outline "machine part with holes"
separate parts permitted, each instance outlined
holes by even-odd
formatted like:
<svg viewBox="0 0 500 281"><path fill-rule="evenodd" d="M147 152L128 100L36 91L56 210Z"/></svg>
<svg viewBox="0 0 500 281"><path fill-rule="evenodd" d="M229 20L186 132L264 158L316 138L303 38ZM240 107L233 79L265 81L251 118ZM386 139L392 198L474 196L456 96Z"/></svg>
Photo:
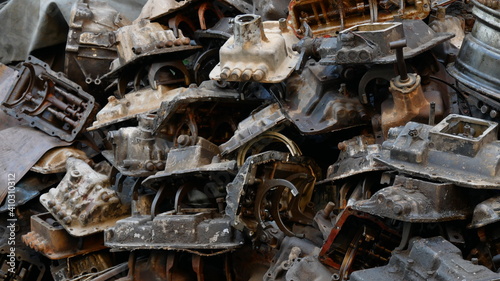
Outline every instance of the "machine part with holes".
<svg viewBox="0 0 500 281"><path fill-rule="evenodd" d="M138 116L138 126L121 128L116 131L109 131L107 138L112 145L113 149L102 151L102 155L123 175L137 177L143 177L151 175L158 171L162 171L165 167L166 155L169 149L169 145L167 141L160 136L153 134L152 127L156 115L152 114L143 114Z"/></svg>
<svg viewBox="0 0 500 281"><path fill-rule="evenodd" d="M83 132L96 113L95 99L89 94L83 91L79 85L64 77L61 73L57 73L51 70L47 64L29 55L19 71L18 80L10 90L8 95L2 104L3 109L6 113L19 119L23 119L33 127L37 128L52 136L56 136L65 141L73 141L79 133Z"/></svg>
<svg viewBox="0 0 500 281"><path fill-rule="evenodd" d="M247 159L234 180L227 185L226 208L225 212L230 217L232 226L240 230L246 229L253 233L259 234L267 228L266 223L270 221L274 221L278 227L285 235L303 237L303 234L295 234L286 223L312 224L313 215L310 215L307 204L311 197L316 178L321 176L319 169L313 161L303 156L293 156L287 152L269 151L252 156ZM269 216L273 215L271 220ZM260 234L255 236L259 238Z"/></svg>
<svg viewBox="0 0 500 281"><path fill-rule="evenodd" d="M55 281L62 281L77 280L94 276L99 276L99 273L107 271L114 267L115 260L111 254L105 250L94 252L89 254L76 256L65 259L58 260L58 266L52 265L50 269L53 277ZM108 278L103 280L109 280Z"/></svg>
<svg viewBox="0 0 500 281"><path fill-rule="evenodd" d="M348 206L339 216L334 227L325 243L321 249L319 256L319 260L323 263L339 270L339 280L347 279L351 272L365 268L366 266L375 267L385 265L389 260L391 253L399 244L401 237L398 231L386 223L383 219L361 212L354 211Z"/></svg>
<svg viewBox="0 0 500 281"><path fill-rule="evenodd" d="M107 72L111 62L118 57L116 48L114 45L114 31L121 27L132 24L129 20L110 6L105 2L91 1L77 1L73 6L69 25L70 29L68 35L66 45L65 66L64 71L68 78L81 86L85 91L98 92L102 91L106 87L101 79L103 75Z"/></svg>
<svg viewBox="0 0 500 281"><path fill-rule="evenodd" d="M289 10L288 23L298 36L302 37L307 34L309 28L313 36L317 37L326 36L335 36L338 32L359 24L383 22L395 20L395 18L414 20L419 19L425 19L429 14L431 9L430 0L408 1L395 1L373 0L357 2L344 1L334 2L323 0L312 0L308 1L292 0L289 5Z"/></svg>
<svg viewBox="0 0 500 281"><path fill-rule="evenodd" d="M220 145L221 153L222 155L226 155L240 148L256 137L269 130L283 123L287 120L278 103L273 103L252 114L239 123L237 129L232 137L226 142Z"/></svg>
<svg viewBox="0 0 500 281"><path fill-rule="evenodd" d="M478 204L474 209L473 213L472 220L468 227L471 228L479 228L500 221L500 212L499 214L500 206L500 197L492 197Z"/></svg>
<svg viewBox="0 0 500 281"><path fill-rule="evenodd" d="M369 199L356 202L352 207L353 209L381 217L393 219L412 223L421 222L430 223L435 222L459 220L463 220L472 214L472 209L471 200L467 194L466 189L449 184L441 184L400 176L397 175L393 185L382 189L378 191Z"/></svg>
<svg viewBox="0 0 500 281"><path fill-rule="evenodd" d="M115 77L120 73L124 71L130 66L141 63L156 61L160 58L173 58L177 59L185 57L202 47L198 46L192 46L189 38L184 36L180 30L178 36L175 36L172 30L167 30L159 23L143 19L136 23L122 27L115 32L117 50L118 52L118 58L111 63L110 71L104 76L110 78Z"/></svg>
<svg viewBox="0 0 500 281"><path fill-rule="evenodd" d="M157 118L155 118L153 127L155 133L165 132L168 140L174 143L174 147L178 147L178 139L181 135L185 135L189 136L191 145L196 143L198 136L202 137L213 143L219 145L227 140L233 135L236 128L236 124L251 112L251 110L258 106L261 100L254 98L242 98L242 94L230 89L226 90L222 90L216 86L214 81L206 81L199 86L191 85L186 91L169 101L162 102Z"/></svg>
<svg viewBox="0 0 500 281"><path fill-rule="evenodd" d="M108 97L108 103L97 113L96 118L91 127L86 129L90 131L115 124L138 117L141 114L156 113L160 107L162 102L171 100L178 95L180 95L188 88L182 88L170 89L169 87L160 85L157 89L145 88L135 92L127 93L124 97L119 99L114 96Z"/></svg>
<svg viewBox="0 0 500 281"><path fill-rule="evenodd" d="M22 236L23 242L32 248L36 251L41 253L48 258L52 260L62 259L80 255L84 255L92 252L100 250L105 248L102 234L98 233L80 238L74 237L68 234L64 228L48 213L43 213L37 215L31 216L31 232Z"/></svg>
<svg viewBox="0 0 500 281"><path fill-rule="evenodd" d="M326 179L320 182L327 182L334 181L346 178L368 172L388 170L388 168L382 164L374 160L374 156L380 154L381 146L375 143L375 138L371 135L361 135L339 143L338 147L341 152L337 161L328 167Z"/></svg>
<svg viewBox="0 0 500 281"><path fill-rule="evenodd" d="M374 158L389 167L408 174L435 180L447 182L460 186L475 188L498 189L500 182L500 174L498 170L500 163L500 142L497 138L498 130L498 123L459 115L451 114L435 126L431 126L408 121L405 127L400 127L389 130L389 139L383 143L383 149L379 157Z"/></svg>
<svg viewBox="0 0 500 281"><path fill-rule="evenodd" d="M449 74L456 79L460 89L495 108L494 120L496 116L496 112L500 109L499 105L500 101L500 37L500 11L486 6L476 1L472 1L474 5L472 11L476 19L472 32L466 35L459 53L456 62L448 67ZM490 1L496 4L499 1Z"/></svg>
<svg viewBox="0 0 500 281"><path fill-rule="evenodd" d="M350 280L355 281L410 280L443 280L447 281L458 280L498 280L498 274L481 265L477 265L470 261L463 258L461 250L448 241L441 237L433 237L431 238L416 238L411 242L408 250L396 252L391 257L388 265L380 267L357 271L351 274Z"/></svg>
<svg viewBox="0 0 500 281"><path fill-rule="evenodd" d="M335 274L335 270L325 266L318 261L317 257L320 250L319 246L306 239L302 239L295 237L285 237L280 245L279 250L273 258L274 262L265 274L263 280L266 281L289 280L311 280L318 281L331 279L321 279L327 276L328 278L334 274ZM302 262L304 261L308 266L308 268L304 268ZM307 273L307 277L303 275Z"/></svg>
<svg viewBox="0 0 500 281"><path fill-rule="evenodd" d="M130 202L125 202L121 200L116 191L110 188L110 179L108 174L111 168L106 164L97 167L103 170L99 173L82 160L73 158L67 159L66 174L57 187L51 189L40 197L40 201L42 204L64 228L70 235L78 237L86 236L103 230L115 224L116 221L127 216L130 212Z"/></svg>
<svg viewBox="0 0 500 281"><path fill-rule="evenodd" d="M218 146L200 137L199 136L195 144L187 144L183 141L189 141L189 137L185 135L182 135L178 137L183 139L179 143L184 145L177 148L173 148L169 151L166 162L164 171L161 171L145 179L142 184L148 187L152 187L159 182L165 180L169 177L186 177L190 174L195 174L221 172L234 173L236 161L220 160L218 156L220 152Z"/></svg>
<svg viewBox="0 0 500 281"><path fill-rule="evenodd" d="M159 214L152 219L151 215L145 216L137 215L120 220L112 227L105 231L105 245L114 249L125 250L150 249L174 249L178 250L191 249L231 249L239 247L243 244L243 238L240 232L231 227L229 217L214 212L209 210L199 210L193 209L191 214L186 209L181 213L177 213L173 211Z"/></svg>
<svg viewBox="0 0 500 281"><path fill-rule="evenodd" d="M336 66L323 66L311 60L303 69L301 74L293 74L287 81L288 85L287 87L286 98L283 102L283 106L286 112L287 118L300 130L301 134L320 134L344 129L355 126L361 126L367 123L370 118L357 96L351 97L347 91L343 87L338 79L341 75L342 67Z"/></svg>
<svg viewBox="0 0 500 281"><path fill-rule="evenodd" d="M321 57L320 64L388 64L396 62L396 56L395 51L390 48L389 43L400 40L406 39L407 45L404 51L404 55L405 59L414 57L440 44L453 37L453 33L438 33L434 31L422 21L418 20L405 20L401 22L371 23L361 24L340 32L339 36L335 38L324 38L322 42L313 46Z"/></svg>
<svg viewBox="0 0 500 281"><path fill-rule="evenodd" d="M52 149L46 153L44 155L37 163L30 168L30 170L41 174L50 174L57 173L66 172L66 162L69 157L76 158L86 161L88 164L90 161L84 151L71 147L61 147Z"/></svg>
<svg viewBox="0 0 500 281"><path fill-rule="evenodd" d="M51 137L44 133L31 127L19 126L15 126L0 131L0 154L2 159L9 159L9 161L0 161L0 175L7 179L11 179L16 185L29 170L46 152L55 147L68 146L72 144L64 141L57 138ZM8 192L8 186L4 185L0 190L0 202L3 202ZM24 153L27 151L31 153Z"/></svg>
<svg viewBox="0 0 500 281"><path fill-rule="evenodd" d="M220 48L220 63L214 68L210 74L210 78L215 80L232 81L247 81L251 80L263 83L278 83L286 79L292 72L297 62L299 57L298 53L292 50L292 45L299 41L288 27L285 20L262 22L260 16L252 14L241 15L236 16L234 20L234 35Z"/></svg>

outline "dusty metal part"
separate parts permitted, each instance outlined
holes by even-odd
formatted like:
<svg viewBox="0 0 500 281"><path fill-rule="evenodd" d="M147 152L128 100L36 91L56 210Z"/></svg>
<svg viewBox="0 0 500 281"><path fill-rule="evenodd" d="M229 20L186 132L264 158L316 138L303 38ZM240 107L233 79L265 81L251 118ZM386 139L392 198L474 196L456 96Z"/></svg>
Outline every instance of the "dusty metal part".
<svg viewBox="0 0 500 281"><path fill-rule="evenodd" d="M450 15L446 15L446 9L443 7L438 7L437 12L436 18L429 25L435 32L440 33L451 33L455 34L455 37L451 38L450 42L455 48L460 49L465 36L464 28L465 29L464 21L459 19L460 18Z"/></svg>
<svg viewBox="0 0 500 281"><path fill-rule="evenodd" d="M499 110L498 103L500 100L500 41L500 11L488 7L476 1L473 1L474 6L472 11L476 19L472 32L468 34L465 38L455 63L450 65L447 70L457 81L461 89L470 94L479 97L483 96L487 98L492 99L497 102L489 105L496 105L495 110Z"/></svg>
<svg viewBox="0 0 500 281"><path fill-rule="evenodd" d="M87 280L98 280L101 278L91 278L109 269L113 268L114 263L112 255L107 251L104 250L88 254L76 256L60 260L58 266L51 266L51 272L55 281L80 280L78 279Z"/></svg>
<svg viewBox="0 0 500 281"><path fill-rule="evenodd" d="M500 202L499 197L492 197L482 202L475 207L473 213L472 220L468 227L471 228L477 228L481 227L500 221L500 213L497 211L500 210Z"/></svg>
<svg viewBox="0 0 500 281"><path fill-rule="evenodd" d="M280 249L273 258L274 262L265 274L263 279L264 281L287 280L316 280L314 281L329 280L335 274L335 270L327 267L320 263L316 257L319 255L320 248L309 240L305 239L301 239L294 237L285 237L280 245Z"/></svg>
<svg viewBox="0 0 500 281"><path fill-rule="evenodd" d="M361 135L339 143L337 147L341 150L338 160L333 164L328 167L326 179L320 183L339 180L367 172L388 170L388 168L374 160L374 156L380 154L381 146L375 143L375 138L371 135Z"/></svg>
<svg viewBox="0 0 500 281"><path fill-rule="evenodd" d="M48 213L44 213L32 216L31 217L31 232L30 232L22 237L24 243L32 248L36 251L41 253L48 258L52 260L62 259L85 254L99 250L104 249L104 240L102 234L95 234L79 238L69 235L63 227Z"/></svg>
<svg viewBox="0 0 500 281"><path fill-rule="evenodd" d="M234 90L222 90L216 86L213 81L206 81L199 86L191 85L186 91L169 101L163 102L158 112L158 117L155 119L153 127L155 133L164 132L167 136L167 140L173 142L176 148L178 145L178 139L180 135L188 135L190 140L189 143L192 144L196 142L198 136L202 137L218 145L228 140L232 135L236 129L236 124L246 116L258 105L260 100L255 98L247 98L243 99L243 95Z"/></svg>
<svg viewBox="0 0 500 281"><path fill-rule="evenodd" d="M252 114L238 124L238 127L233 136L226 142L220 145L221 153L222 155L226 155L238 149L259 135L269 130L286 121L286 117L281 110L278 103L273 103Z"/></svg>
<svg viewBox="0 0 500 281"><path fill-rule="evenodd" d="M171 100L176 96L181 94L187 89L182 87L181 88L171 89L169 87L160 85L156 90L151 88L145 88L135 92L127 93L124 97L119 99L114 96L110 96L108 99L108 103L97 113L96 118L91 127L87 128L89 131L104 127L131 119L136 118L141 114L155 113L160 107L162 102Z"/></svg>
<svg viewBox="0 0 500 281"><path fill-rule="evenodd" d="M298 53L292 50L292 45L298 42L298 40L286 24L286 20L262 22L260 16L252 14L240 15L234 18L234 35L220 48L220 63L214 68L210 74L210 78L215 80L236 81L247 81L251 80L263 83L279 83L288 77L292 72L299 58Z"/></svg>
<svg viewBox="0 0 500 281"><path fill-rule="evenodd" d="M183 147L171 149L168 154L164 172L163 170L149 177L142 182L143 186L154 188L156 189L160 182L167 180L170 177L187 177L192 174L213 173L222 173L220 172L234 173L236 164L234 160L229 161L225 160L221 161L218 157L220 152L218 146L200 137L195 144ZM181 138L187 139L187 135L181 135Z"/></svg>
<svg viewBox="0 0 500 281"><path fill-rule="evenodd" d="M433 30L421 20L404 20L400 22L372 23L361 24L340 32L338 37L334 38L325 38L317 49L321 57L320 64L364 64L368 63L379 64L384 64L395 63L397 60L395 51L390 48L389 43L404 39L408 42L404 50L404 55L405 59L410 58L427 51L453 37L453 33L437 33Z"/></svg>
<svg viewBox="0 0 500 281"><path fill-rule="evenodd" d="M84 151L71 147L62 147L60 148L55 148L45 153L43 157L34 165L29 170L42 174L48 174L66 172L66 162L69 157L76 158L83 160L89 163L90 161Z"/></svg>
<svg viewBox="0 0 500 281"><path fill-rule="evenodd" d="M237 248L243 244L243 238L240 232L231 227L229 217L206 210L200 212L188 213L167 212L158 215L152 219L151 216L133 216L119 221L112 227L105 231L105 245L112 248L122 250L151 249L226 249Z"/></svg>
<svg viewBox="0 0 500 281"><path fill-rule="evenodd" d="M241 168L234 181L227 185L226 207L225 212L230 217L232 226L240 230L247 229L252 236L257 233L256 239L260 239L260 233L267 228L266 222L274 221L279 229L289 236L303 237L303 234L295 234L286 224L292 222L303 224L311 224L313 216L308 214L307 205L311 197L316 177L320 176L320 172L315 164L310 159L300 156L292 156L288 153L269 151L249 157Z"/></svg>
<svg viewBox="0 0 500 281"><path fill-rule="evenodd" d="M361 126L368 123L369 117L363 106L360 102L357 96L352 97L345 91L345 83L343 87L339 79L342 67L334 66L323 66L311 60L303 69L301 74L293 74L287 81L288 86L286 92L286 98L283 102L283 108L289 121L295 125L300 130L301 134L318 134L330 132L355 126Z"/></svg>
<svg viewBox="0 0 500 281"><path fill-rule="evenodd" d="M51 137L44 133L33 128L21 126L19 127L11 127L0 131L0 159L8 159L8 161L0 161L0 168L1 176L7 179L11 179L15 185L43 155L52 148L62 146L69 146L71 143L63 141L57 138ZM0 202L3 202L8 192L8 187L6 183L0 190ZM28 151L30 153L24 153Z"/></svg>
<svg viewBox="0 0 500 281"><path fill-rule="evenodd" d="M310 0L306 1L292 0L289 5L289 10L288 23L297 35L302 37L306 33L307 27L311 29L313 36L318 37L328 35L335 36L340 31L358 24L382 22L394 20L395 18L406 19L425 19L429 14L431 9L430 0L414 1L373 1L353 2L345 1L333 2L325 0Z"/></svg>
<svg viewBox="0 0 500 281"><path fill-rule="evenodd" d="M191 3L197 1L191 0L179 0L181 1L173 0L166 1L162 0L148 0L143 7L139 16L134 22L136 23L142 19L146 19L153 20L160 17L165 16L176 11L181 9L185 7Z"/></svg>
<svg viewBox="0 0 500 281"><path fill-rule="evenodd" d="M370 199L356 202L352 207L355 210L386 218L390 218L402 221L415 223L416 222L436 222L458 220L463 220L472 213L472 207L464 188L458 187L451 184L439 184L401 176L397 176L392 186L384 188L376 192Z"/></svg>
<svg viewBox="0 0 500 281"><path fill-rule="evenodd" d="M401 238L399 232L389 226L380 218L361 212L354 211L350 208L346 208L339 216L333 229L322 248L318 258L323 263L339 270L338 276L338 280L342 280L347 279L350 273L363 268L367 265L374 267L384 265L389 261L390 254L399 243Z"/></svg>
<svg viewBox="0 0 500 281"><path fill-rule="evenodd" d="M114 45L114 31L123 26L131 24L129 20L110 6L105 2L91 1L78 1L73 5L69 25L70 29L68 35L66 45L65 66L64 71L68 78L79 85L86 91L102 91L105 87L101 78L108 70L110 63L117 58L117 51Z"/></svg>
<svg viewBox="0 0 500 281"><path fill-rule="evenodd" d="M158 171L162 171L165 167L166 155L169 148L168 142L160 136L153 135L152 125L156 115L152 114L143 114L138 117L139 122L138 126L121 128L116 131L109 131L107 138L112 145L114 149L102 151L102 155L123 175L137 177L143 177L151 175Z"/></svg>
<svg viewBox="0 0 500 281"><path fill-rule="evenodd" d="M359 281L372 280L376 281L397 280L444 280L448 281L455 280L498 280L498 274L481 265L477 265L470 261L462 258L462 252L458 248L448 241L441 237L434 237L430 238L417 238L413 240L409 249L401 252L394 252L388 265L381 267L368 269L357 271L351 274L350 280L355 281Z"/></svg>
<svg viewBox="0 0 500 281"><path fill-rule="evenodd" d="M40 197L40 201L43 205L65 229L70 235L78 237L89 235L103 230L115 224L116 221L126 216L130 211L130 203L120 200L116 191L110 188L110 179L108 173L111 167L104 165L101 166L102 173L96 171L82 160L73 158L68 158L66 167L67 173L56 188L51 189Z"/></svg>
<svg viewBox="0 0 500 281"><path fill-rule="evenodd" d="M500 176L498 168L500 161L500 143L497 139L498 123L459 115L451 114L435 126L426 125L413 122L409 122L404 128L395 128L390 130L388 140L384 142L381 154L375 160L404 173L412 175L416 175L434 180L453 183L458 186L478 188L498 189L500 182Z"/></svg>
<svg viewBox="0 0 500 281"><path fill-rule="evenodd" d="M71 141L75 139L79 133L84 131L88 124L92 119L96 112L95 99L90 95L82 90L80 86L66 78L60 73L56 73L49 68L47 64L30 55L19 71L18 80L10 90L8 96L2 103L3 110L8 114L17 118L21 118L28 122L30 126L38 128L43 131L52 136L56 136L66 141Z"/></svg>
<svg viewBox="0 0 500 281"><path fill-rule="evenodd" d="M118 55L118 59L114 60L110 66L111 71L104 76L109 77L114 77L119 73L126 70L125 68L139 62L152 61L158 61L158 59L167 57L178 59L183 56L187 56L194 51L202 47L199 46L192 46L190 39L184 36L180 30L178 36L175 36L172 30L167 30L159 23L143 19L134 24L122 27L115 32Z"/></svg>

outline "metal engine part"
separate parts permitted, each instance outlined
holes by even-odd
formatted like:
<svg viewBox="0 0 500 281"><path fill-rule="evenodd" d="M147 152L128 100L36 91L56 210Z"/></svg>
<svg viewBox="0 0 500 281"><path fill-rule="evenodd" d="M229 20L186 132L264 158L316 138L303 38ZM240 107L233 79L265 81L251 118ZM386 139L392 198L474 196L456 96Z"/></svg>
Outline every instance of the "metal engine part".
<svg viewBox="0 0 500 281"><path fill-rule="evenodd" d="M416 175L434 180L453 183L458 186L462 186L474 188L484 188L497 189L500 183L500 175L498 169L500 161L500 143L497 138L498 130L498 123L459 115L451 114L435 126L432 126L411 122L404 127L394 128L389 131L389 139L384 143L382 153L375 160L404 173Z"/></svg>
<svg viewBox="0 0 500 281"><path fill-rule="evenodd" d="M289 12L288 23L297 35L304 36L307 31L306 25L311 29L313 35L316 37L331 35L335 36L340 31L358 24L381 22L390 21L396 18L407 19L424 19L429 15L431 8L431 4L429 0L415 1L360 1L358 2L346 1L333 2L325 0L310 0L306 1L296 0L292 0L289 5Z"/></svg>
<svg viewBox="0 0 500 281"><path fill-rule="evenodd" d="M51 174L63 172L66 172L66 165L67 159L71 157L81 159L90 164L90 161L84 151L71 147L62 147L60 148L55 148L48 151L44 155L37 163L32 166L30 170L42 174Z"/></svg>
<svg viewBox="0 0 500 281"><path fill-rule="evenodd" d="M466 35L459 53L456 62L448 67L449 72L458 82L459 87L467 93L473 95L487 107L481 111L490 112L489 107L493 107L494 112L490 118L496 118L497 113L500 109L500 43L500 13L498 9L494 9L484 5L476 1L473 1L474 6L472 12L476 19L472 32Z"/></svg>
<svg viewBox="0 0 500 281"><path fill-rule="evenodd" d="M340 32L338 37L334 38L324 38L319 46L316 47L321 57L320 63L325 64L364 64L368 63L381 64L395 63L397 61L396 52L390 47L390 43L405 39L407 44L404 50L404 55L405 59L413 57L426 51L453 37L453 33L438 33L434 31L421 20L404 20L400 22L372 23L360 24Z"/></svg>
<svg viewBox="0 0 500 281"><path fill-rule="evenodd" d="M67 173L56 188L51 188L48 192L39 197L42 204L64 228L70 235L78 237L85 236L102 231L107 228L114 225L116 221L124 217L130 213L130 202L122 201L116 192L110 188L110 179L108 174L111 168L105 165L101 165L102 173L98 172L90 167L87 163L79 159L69 158L67 161Z"/></svg>
<svg viewBox="0 0 500 281"><path fill-rule="evenodd" d="M124 67L131 65L140 60L144 63L145 60L150 61L161 56L179 59L180 56L189 54L195 50L201 48L200 46L192 46L190 38L184 36L180 30L178 36L175 36L172 30L167 30L159 23L143 19L136 23L122 27L115 32L118 55L118 59L116 59L111 63L110 72L106 74L106 77L113 77L120 72L124 71Z"/></svg>
<svg viewBox="0 0 500 281"><path fill-rule="evenodd" d="M117 221L114 226L105 231L105 245L112 248L123 250L150 249L175 249L179 250L188 249L230 249L238 247L243 244L243 238L241 233L232 228L228 217L207 210L191 213L184 209L184 213L167 212L158 215L152 219L151 216L134 216Z"/></svg>
<svg viewBox="0 0 500 281"><path fill-rule="evenodd" d="M320 173L313 161L301 156L293 156L288 153L269 151L249 157L244 163L234 181L228 184L226 201L227 205L225 212L230 217L232 226L240 230L247 229L252 237L258 233L256 237L260 239L260 234L269 228L267 222L274 221L279 229L287 236L303 237L303 234L294 233L287 224L293 223L312 224L313 215L308 213L308 208L307 204L310 200L315 182Z"/></svg>
<svg viewBox="0 0 500 281"><path fill-rule="evenodd" d="M114 96L108 97L108 103L97 113L96 118L91 127L87 128L89 131L98 129L138 117L141 114L156 113L160 107L162 102L172 100L175 96L179 95L187 89L182 87L181 88L171 89L168 87L160 85L157 89L146 88L126 94L122 98L118 99Z"/></svg>
<svg viewBox="0 0 500 281"><path fill-rule="evenodd" d="M210 74L210 78L215 80L238 81L247 81L251 80L266 83L277 83L282 81L290 75L299 58L298 53L292 50L292 45L298 42L298 40L286 24L285 20L262 22L260 16L252 14L240 15L234 18L234 35L220 48L220 63L214 68Z"/></svg>
<svg viewBox="0 0 500 281"><path fill-rule="evenodd" d="M351 272L361 269L368 264L372 267L384 265L389 261L390 254L399 243L401 238L399 232L385 222L380 218L362 212L354 211L348 207L339 215L335 225L326 241L322 247L318 258L321 262L338 270L337 280L342 280L347 279Z"/></svg>
<svg viewBox="0 0 500 281"><path fill-rule="evenodd" d="M352 207L355 210L386 218L390 218L402 221L411 222L436 222L466 219L473 212L465 189L449 184L439 184L401 176L397 176L392 186L384 188L378 191L368 200L356 202Z"/></svg>
<svg viewBox="0 0 500 281"><path fill-rule="evenodd" d="M374 160L374 156L380 154L381 147L379 144L375 144L375 137L368 135L361 135L349 140L344 141L338 144L339 151L341 150L338 160L332 165L328 167L326 179L322 182L334 181L342 179L367 172L388 170L388 168Z"/></svg>
<svg viewBox="0 0 500 281"><path fill-rule="evenodd" d="M64 77L61 73L57 73L51 70L46 63L31 56L24 63L19 71L17 83L10 89L8 97L3 101L2 105L5 112L14 117L24 119L30 126L38 128L43 131L52 136L56 136L66 141L73 141L87 126L92 120L96 110L94 97L83 91L79 85Z"/></svg>
<svg viewBox="0 0 500 281"><path fill-rule="evenodd" d="M221 160L218 156L220 153L219 147L212 143L198 136L197 142L195 144L183 147L173 148L169 151L164 171L161 171L145 179L142 183L145 186L157 189L161 182L166 180L170 177L186 177L192 174L210 173L221 172L234 173L236 161ZM182 139L188 139L188 135L180 135L181 140L180 143L182 143Z"/></svg>
<svg viewBox="0 0 500 281"><path fill-rule="evenodd" d="M153 135L153 123L156 117L154 114L143 114L138 117L139 123L137 127L131 127L121 128L117 131L109 131L107 138L113 146L113 150L108 150L102 151L102 155L116 168L124 175L136 177L143 177L151 175L158 171L162 171L165 167L166 155L169 148L167 141L160 137Z"/></svg>
<svg viewBox="0 0 500 281"><path fill-rule="evenodd" d="M109 65L113 60L117 58L117 51L114 45L114 31L121 27L132 24L129 20L106 3L107 2L92 1L79 1L74 4L71 13L71 18L69 24L70 29L66 45L65 68L64 72L72 81L80 85L86 91L100 91L105 88L101 79L104 74L108 71Z"/></svg>
<svg viewBox="0 0 500 281"><path fill-rule="evenodd" d="M57 260L82 255L103 249L105 249L103 235L99 233L79 238L69 235L63 227L48 213L44 213L42 214L31 216L31 232L30 232L22 237L24 243L45 256L52 260Z"/></svg>
<svg viewBox="0 0 500 281"><path fill-rule="evenodd" d="M303 69L301 74L295 74L290 77L287 82L288 85L285 99L282 103L288 119L292 123L299 129L302 134L317 134L331 132L355 126L361 126L369 121L369 117L365 109L356 95L352 96L345 88L338 79L341 75L342 68L338 66L324 66L319 64L314 61L310 61Z"/></svg>
<svg viewBox="0 0 500 281"><path fill-rule="evenodd" d="M497 197L493 197L486 200L477 205L474 209L472 220L470 224L469 223L469 228L479 228L500 221L500 212L499 214L500 206L500 199L497 195Z"/></svg>
<svg viewBox="0 0 500 281"><path fill-rule="evenodd" d="M470 261L463 259L461 251L455 246L440 236L426 239L422 238L417 238L412 241L408 250L396 252L392 255L388 265L375 268L357 271L352 274L350 280L355 281L363 281L372 280L376 281L399 280L444 280L448 281L455 280L494 280L498 279L498 274L491 271L487 268Z"/></svg>

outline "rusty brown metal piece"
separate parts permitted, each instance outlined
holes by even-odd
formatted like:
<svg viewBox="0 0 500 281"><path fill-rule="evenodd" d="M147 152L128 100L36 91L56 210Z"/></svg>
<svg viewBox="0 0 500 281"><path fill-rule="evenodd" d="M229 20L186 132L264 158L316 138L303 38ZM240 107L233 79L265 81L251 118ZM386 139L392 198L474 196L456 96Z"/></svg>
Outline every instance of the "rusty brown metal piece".
<svg viewBox="0 0 500 281"><path fill-rule="evenodd" d="M30 126L36 127L52 136L56 136L66 141L71 141L75 139L80 132L84 131L88 124L92 119L96 111L95 100L92 96L82 90L80 86L50 69L46 63L31 56L30 55L19 71L18 79L11 89L7 97L2 104L6 113L17 118L21 118L28 122Z"/></svg>
<svg viewBox="0 0 500 281"><path fill-rule="evenodd" d="M444 107L442 98L439 92L435 91L424 93L420 85L421 79L419 75L410 73L408 76L408 81L402 81L397 77L391 80L389 89L392 94L392 100L387 100L383 102L381 107L382 111L381 124L385 139L390 128L404 125L410 121L415 121L424 123L428 122L431 111L431 103L434 103L434 113L437 119L441 119L444 114Z"/></svg>
<svg viewBox="0 0 500 281"><path fill-rule="evenodd" d="M398 1L370 0L356 1L342 0L338 1L320 0L292 0L289 5L289 10L288 23L299 37L303 37L306 31L304 25L305 23L310 27L313 36L322 36L329 35L334 36L340 31L358 24L389 21L393 20L396 17L403 19L425 19L429 14L431 9L431 4L429 0L410 1Z"/></svg>
<svg viewBox="0 0 500 281"><path fill-rule="evenodd" d="M349 206L342 213L337 220L319 255L319 259L321 262L339 270L340 280L346 279L352 271L361 269L368 263L373 266L382 265L386 264L389 260L391 251L399 244L401 238L399 233L385 224L379 217L373 216L366 213L354 211Z"/></svg>
<svg viewBox="0 0 500 281"><path fill-rule="evenodd" d="M104 245L104 240L102 234L96 234L80 238L74 237L68 234L64 228L48 213L44 213L31 216L31 232L30 232L22 237L24 243L45 256L52 260L57 260L85 254L106 248Z"/></svg>

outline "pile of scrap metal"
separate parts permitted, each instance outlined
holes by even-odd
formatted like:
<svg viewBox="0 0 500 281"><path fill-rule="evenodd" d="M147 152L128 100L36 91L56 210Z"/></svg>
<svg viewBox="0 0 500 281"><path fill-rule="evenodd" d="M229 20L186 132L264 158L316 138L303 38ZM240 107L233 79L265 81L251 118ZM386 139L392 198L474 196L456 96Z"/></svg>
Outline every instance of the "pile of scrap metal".
<svg viewBox="0 0 500 281"><path fill-rule="evenodd" d="M54 49L51 60L30 56L23 62L8 62L0 66L0 141L1 205L0 280L101 280L357 280L500 280L500 164L499 117L500 105L500 5L498 0L399 0L342 1L312 0L273 1L261 0L148 0L138 18L132 21L102 1L80 0L72 8L64 54Z"/></svg>

